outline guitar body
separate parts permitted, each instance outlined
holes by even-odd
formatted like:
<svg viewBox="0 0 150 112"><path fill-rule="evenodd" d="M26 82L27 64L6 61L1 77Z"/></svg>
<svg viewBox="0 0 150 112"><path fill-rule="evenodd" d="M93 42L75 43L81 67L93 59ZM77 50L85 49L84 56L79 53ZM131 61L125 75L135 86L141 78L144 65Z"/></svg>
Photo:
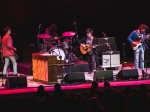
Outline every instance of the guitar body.
<svg viewBox="0 0 150 112"><path fill-rule="evenodd" d="M137 39L139 40L132 41L136 44L131 44L131 47L134 49L132 50L137 50L139 47L140 46L142 45L141 40L142 39Z"/></svg>
<svg viewBox="0 0 150 112"><path fill-rule="evenodd" d="M91 51L92 50L92 46L89 44L85 44L85 47L84 47L80 45L80 50L82 54L85 54Z"/></svg>

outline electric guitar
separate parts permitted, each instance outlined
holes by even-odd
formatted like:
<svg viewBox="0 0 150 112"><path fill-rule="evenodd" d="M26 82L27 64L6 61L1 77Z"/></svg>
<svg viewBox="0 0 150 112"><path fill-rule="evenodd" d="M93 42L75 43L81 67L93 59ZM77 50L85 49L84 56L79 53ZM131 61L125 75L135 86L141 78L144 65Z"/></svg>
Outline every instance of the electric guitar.
<svg viewBox="0 0 150 112"><path fill-rule="evenodd" d="M134 49L132 50L137 50L139 47L140 46L142 45L142 39L140 38L138 39L133 41L134 43L135 44L131 44L131 47Z"/></svg>
<svg viewBox="0 0 150 112"><path fill-rule="evenodd" d="M104 44L99 44L91 46L93 45L89 44L86 44L82 43L86 46L84 48L81 44L80 46L80 50L82 54L85 54L91 51L92 49L98 47L96 46L100 46Z"/></svg>

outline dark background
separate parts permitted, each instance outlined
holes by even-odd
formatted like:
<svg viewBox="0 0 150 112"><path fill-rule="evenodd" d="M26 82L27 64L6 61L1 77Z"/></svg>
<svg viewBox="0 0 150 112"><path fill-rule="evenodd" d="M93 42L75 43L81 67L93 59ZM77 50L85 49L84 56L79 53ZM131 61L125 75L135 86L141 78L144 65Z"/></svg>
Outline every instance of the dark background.
<svg viewBox="0 0 150 112"><path fill-rule="evenodd" d="M141 24L144 23L150 26L150 9L149 11L150 1L148 0L123 0L125 1L119 0L0 0L0 34L2 37L4 33L3 31L4 27L9 26L12 30L12 36L14 41L14 45L17 49L17 53L20 58L20 61L24 61L24 56L29 48L29 44L35 44L37 41L37 36L40 22L42 26L40 32L40 33L44 33L46 28L50 26L53 23L57 24L58 28L58 34L61 36L63 32L70 31L75 31L75 26L73 25L73 21L76 20L79 39L85 36L85 30L89 27L93 29L95 37L99 38L103 37L102 32L105 32L107 36L112 36L116 38L116 42L118 49L121 53L122 58L122 43L126 43L125 48L126 57L133 57L133 52L127 40L128 35Z"/></svg>

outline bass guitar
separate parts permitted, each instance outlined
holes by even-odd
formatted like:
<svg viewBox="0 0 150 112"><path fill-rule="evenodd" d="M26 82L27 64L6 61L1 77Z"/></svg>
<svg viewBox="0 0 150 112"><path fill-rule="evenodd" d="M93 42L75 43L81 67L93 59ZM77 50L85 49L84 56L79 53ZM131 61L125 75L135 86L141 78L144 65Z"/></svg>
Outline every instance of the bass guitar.
<svg viewBox="0 0 150 112"><path fill-rule="evenodd" d="M89 44L86 44L82 43L86 46L84 48L81 44L80 46L80 50L82 54L85 54L91 51L92 49L98 47L96 46L100 46L104 44L99 44L91 46L93 45Z"/></svg>

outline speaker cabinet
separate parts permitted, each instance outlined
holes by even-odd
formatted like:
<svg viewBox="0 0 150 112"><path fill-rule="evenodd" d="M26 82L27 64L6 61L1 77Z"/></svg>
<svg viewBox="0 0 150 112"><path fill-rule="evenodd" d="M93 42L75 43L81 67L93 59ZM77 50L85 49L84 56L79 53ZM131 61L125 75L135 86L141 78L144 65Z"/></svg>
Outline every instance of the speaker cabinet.
<svg viewBox="0 0 150 112"><path fill-rule="evenodd" d="M19 87L23 88L21 87L27 87L27 80L26 76L20 76L16 77L9 77L6 79L5 86L7 88L21 88Z"/></svg>
<svg viewBox="0 0 150 112"><path fill-rule="evenodd" d="M117 79L124 80L134 79L138 79L139 76L138 71L137 69L123 69L122 71L121 69L117 75Z"/></svg>
<svg viewBox="0 0 150 112"><path fill-rule="evenodd" d="M84 72L74 72L66 74L66 76L64 78L65 82L68 83L82 82L85 82L85 77Z"/></svg>
<svg viewBox="0 0 150 112"><path fill-rule="evenodd" d="M102 68L116 67L117 67L121 66L120 61L120 52L118 51L113 51L111 54L108 50L108 52L102 52Z"/></svg>
<svg viewBox="0 0 150 112"><path fill-rule="evenodd" d="M93 80L105 80L103 79L107 80L111 80L109 81L113 80L113 70L98 70L100 71L95 71L94 74Z"/></svg>

